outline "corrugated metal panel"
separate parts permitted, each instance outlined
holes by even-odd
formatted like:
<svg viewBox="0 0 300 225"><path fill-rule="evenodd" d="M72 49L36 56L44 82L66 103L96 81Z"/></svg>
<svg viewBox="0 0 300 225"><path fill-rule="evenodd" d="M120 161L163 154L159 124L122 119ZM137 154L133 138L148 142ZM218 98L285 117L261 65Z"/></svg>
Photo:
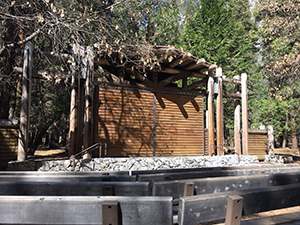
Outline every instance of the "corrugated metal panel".
<svg viewBox="0 0 300 225"><path fill-rule="evenodd" d="M186 96L164 95L156 95L156 98L151 92L141 91L135 91L122 89L102 88L100 91L100 105L99 112L100 118L99 132L100 140L107 143L107 151L109 155L114 156L136 155L141 156L152 156L154 153L159 156L166 155L196 155L203 154L204 150L203 105L203 98L199 97L192 99Z"/></svg>
<svg viewBox="0 0 300 225"><path fill-rule="evenodd" d="M14 160L16 160L17 156L17 149L18 133L17 129L12 127L0 127L0 161L1 167L6 166L7 162Z"/></svg>
<svg viewBox="0 0 300 225"><path fill-rule="evenodd" d="M268 140L267 132L259 131L249 131L248 144L248 150L250 155L255 155L259 156L262 155L266 155L267 150L267 146Z"/></svg>

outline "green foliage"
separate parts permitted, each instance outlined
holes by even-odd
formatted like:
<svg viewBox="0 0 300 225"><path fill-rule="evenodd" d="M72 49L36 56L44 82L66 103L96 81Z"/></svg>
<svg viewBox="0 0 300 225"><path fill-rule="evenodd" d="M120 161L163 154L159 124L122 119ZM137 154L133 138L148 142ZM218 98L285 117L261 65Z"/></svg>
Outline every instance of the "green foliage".
<svg viewBox="0 0 300 225"><path fill-rule="evenodd" d="M210 62L214 62L222 67L226 76L233 77L234 75L238 75L242 72L246 72L250 73L254 59L253 58L253 45L250 30L251 24L249 23L250 19L250 14L245 1L241 1L207 0L201 0L200 4L195 12L196 13L187 19L186 24L182 38L182 44L183 48L188 50L196 56L204 58Z"/></svg>
<svg viewBox="0 0 300 225"><path fill-rule="evenodd" d="M156 24L156 29L154 39L155 43L160 44L178 45L179 44L180 30L180 14L179 7L175 4L168 4L164 3L166 4L161 4L156 15L154 19Z"/></svg>
<svg viewBox="0 0 300 225"><path fill-rule="evenodd" d="M300 38L299 25L300 3L296 0L268 0L260 2L258 9L260 22L261 26L259 32L263 45L264 67L263 72L268 82L269 97L256 104L260 109L260 120L264 122L268 122L273 125L278 136L281 136L293 129L299 129L299 124L300 118L299 114L300 110L300 83L299 79L300 63Z"/></svg>

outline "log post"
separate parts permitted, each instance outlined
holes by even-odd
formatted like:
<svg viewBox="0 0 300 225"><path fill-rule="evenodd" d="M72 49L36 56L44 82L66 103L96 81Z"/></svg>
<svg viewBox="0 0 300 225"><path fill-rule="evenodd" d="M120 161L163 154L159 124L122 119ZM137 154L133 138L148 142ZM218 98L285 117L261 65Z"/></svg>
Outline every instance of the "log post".
<svg viewBox="0 0 300 225"><path fill-rule="evenodd" d="M217 154L220 155L224 155L224 128L223 109L223 93L222 74L222 68L218 67L216 70L216 75L218 78L218 92L216 110L216 116L217 140Z"/></svg>
<svg viewBox="0 0 300 225"><path fill-rule="evenodd" d="M31 94L31 89L32 67L32 59L33 47L31 43L27 41L24 51L24 59L22 79L22 94L21 98L20 121L20 126L18 140L17 161L24 161L26 158L26 154L28 150L29 130L30 120L30 116Z"/></svg>
<svg viewBox="0 0 300 225"><path fill-rule="evenodd" d="M208 110L208 152L209 156L211 156L215 153L214 126L214 86L214 80L211 76L208 80L208 96L207 100Z"/></svg>
<svg viewBox="0 0 300 225"><path fill-rule="evenodd" d="M92 121L93 119L93 105L92 101L93 97L93 83L94 61L94 57L93 52L91 48L87 48L86 52L86 56L84 60L84 70L86 74L85 87L85 102L84 123L84 136L83 140L84 150L92 145L92 141L93 133L92 135L93 127ZM84 153L86 154L82 157L85 159L90 159L92 154L88 153Z"/></svg>
<svg viewBox="0 0 300 225"><path fill-rule="evenodd" d="M273 126L269 125L267 128L268 134L268 153L272 152L274 149L274 131Z"/></svg>
<svg viewBox="0 0 300 225"><path fill-rule="evenodd" d="M241 121L240 120L240 112L241 108L240 105L237 105L234 112L234 137L235 153L238 153L236 154L240 155L242 154L241 147L241 142L240 125Z"/></svg>
<svg viewBox="0 0 300 225"><path fill-rule="evenodd" d="M242 109L242 150L243 154L248 155L248 103L247 78L247 74L245 73L244 72L241 76L241 91Z"/></svg>
<svg viewBox="0 0 300 225"><path fill-rule="evenodd" d="M76 85L76 73L75 68L72 68L71 81L71 90L70 109L69 130L69 135L68 133L69 141L69 156L71 156L75 154L76 150L76 127L77 121L76 123L77 117L77 106L76 101L77 96Z"/></svg>

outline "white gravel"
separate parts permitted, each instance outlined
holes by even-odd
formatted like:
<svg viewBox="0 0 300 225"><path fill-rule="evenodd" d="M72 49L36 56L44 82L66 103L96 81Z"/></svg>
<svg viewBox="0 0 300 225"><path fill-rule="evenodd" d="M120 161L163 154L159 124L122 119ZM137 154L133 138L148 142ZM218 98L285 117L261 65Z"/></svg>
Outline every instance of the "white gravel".
<svg viewBox="0 0 300 225"><path fill-rule="evenodd" d="M39 171L96 171L102 172L123 171L151 170L167 169L178 168L190 168L213 167L240 166L244 166L256 164L258 163L257 157L253 156L247 156L228 155L224 156L215 156L211 157L205 156L198 156L176 157L140 157L118 158L95 158L88 162L80 160L70 161L72 160L56 161L51 161L43 162L41 168L40 166Z"/></svg>

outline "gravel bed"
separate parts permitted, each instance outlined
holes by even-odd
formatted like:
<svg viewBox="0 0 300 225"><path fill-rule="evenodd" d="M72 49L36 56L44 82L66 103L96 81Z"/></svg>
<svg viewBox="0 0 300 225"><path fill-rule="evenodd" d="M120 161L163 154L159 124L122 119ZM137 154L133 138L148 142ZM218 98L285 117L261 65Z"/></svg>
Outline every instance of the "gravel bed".
<svg viewBox="0 0 300 225"><path fill-rule="evenodd" d="M198 156L176 157L140 157L118 158L95 158L88 162L81 160L48 161L42 162L40 167L39 167L38 171L80 171L84 172L93 171L105 172L122 171L154 170L164 169L187 168L215 167L238 166L246 166L255 164L259 164L256 156L247 156L227 155L225 156L215 156L211 157L205 156Z"/></svg>

